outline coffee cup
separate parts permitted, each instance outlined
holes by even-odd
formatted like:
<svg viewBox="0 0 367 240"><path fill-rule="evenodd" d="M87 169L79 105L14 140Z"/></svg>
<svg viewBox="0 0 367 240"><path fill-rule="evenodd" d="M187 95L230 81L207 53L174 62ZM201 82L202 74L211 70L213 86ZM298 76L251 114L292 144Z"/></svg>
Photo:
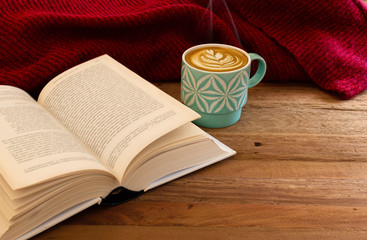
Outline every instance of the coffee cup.
<svg viewBox="0 0 367 240"><path fill-rule="evenodd" d="M181 98L183 103L200 114L201 118L193 122L201 127L216 128L226 127L234 124L240 119L243 107L247 101L248 89L258 84L264 77L266 70L266 64L263 58L254 53L249 53L239 48L224 44L210 43L212 44L205 44L197 45L186 50L182 56L181 83ZM258 61L258 66L256 72L250 78L251 66L251 61Z"/></svg>

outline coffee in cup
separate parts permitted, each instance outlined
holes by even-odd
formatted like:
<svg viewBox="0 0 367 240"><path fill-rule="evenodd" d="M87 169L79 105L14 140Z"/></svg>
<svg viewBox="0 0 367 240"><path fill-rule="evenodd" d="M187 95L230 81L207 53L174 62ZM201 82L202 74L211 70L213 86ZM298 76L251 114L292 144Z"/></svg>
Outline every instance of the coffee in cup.
<svg viewBox="0 0 367 240"><path fill-rule="evenodd" d="M248 58L244 53L233 48L222 46L206 46L208 47L197 48L193 50L188 52L185 56L185 60L187 64L195 68L206 71L217 72L224 72L236 70L244 67L248 62Z"/></svg>

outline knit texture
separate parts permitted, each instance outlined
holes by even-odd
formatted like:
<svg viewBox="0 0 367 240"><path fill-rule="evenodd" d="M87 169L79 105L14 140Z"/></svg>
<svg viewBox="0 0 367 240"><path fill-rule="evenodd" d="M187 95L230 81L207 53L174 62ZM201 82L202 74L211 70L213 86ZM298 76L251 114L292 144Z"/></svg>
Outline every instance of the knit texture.
<svg viewBox="0 0 367 240"><path fill-rule="evenodd" d="M0 83L17 86L25 90L36 98L43 86L56 75L75 65L103 54L108 54L149 81L179 81L180 77L181 56L185 49L200 43L215 42L230 44L261 55L267 61L268 69L264 81L313 81L322 88L331 92L342 99L350 99L367 88L367 9L365 4L358 0L250 0L118 0L73 0L0 0Z"/></svg>

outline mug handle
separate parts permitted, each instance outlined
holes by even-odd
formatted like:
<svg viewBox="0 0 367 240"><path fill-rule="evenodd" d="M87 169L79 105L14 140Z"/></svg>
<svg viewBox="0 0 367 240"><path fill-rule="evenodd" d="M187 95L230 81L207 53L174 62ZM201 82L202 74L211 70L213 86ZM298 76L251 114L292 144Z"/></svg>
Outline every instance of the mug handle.
<svg viewBox="0 0 367 240"><path fill-rule="evenodd" d="M249 80L248 87L250 88L256 86L263 78L265 74L266 70L266 63L264 59L260 56L257 54L253 53L249 53L250 59L251 57L251 62L255 60L258 60L258 67L256 72Z"/></svg>

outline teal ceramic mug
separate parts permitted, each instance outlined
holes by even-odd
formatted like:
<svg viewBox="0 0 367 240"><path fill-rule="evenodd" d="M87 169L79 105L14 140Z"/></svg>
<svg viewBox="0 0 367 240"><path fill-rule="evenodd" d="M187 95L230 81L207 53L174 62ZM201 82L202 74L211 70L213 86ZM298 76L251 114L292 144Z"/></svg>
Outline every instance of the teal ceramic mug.
<svg viewBox="0 0 367 240"><path fill-rule="evenodd" d="M248 53L241 49L233 46L213 43L214 44L204 44L195 46L186 50L182 56L181 83L181 98L183 103L200 114L201 118L193 122L201 127L215 128L226 127L234 124L239 120L242 112L242 108L247 101L248 89L258 84L264 77L266 70L266 64L263 58L254 53ZM250 77L251 67L251 61L258 61L258 68L252 77Z"/></svg>

